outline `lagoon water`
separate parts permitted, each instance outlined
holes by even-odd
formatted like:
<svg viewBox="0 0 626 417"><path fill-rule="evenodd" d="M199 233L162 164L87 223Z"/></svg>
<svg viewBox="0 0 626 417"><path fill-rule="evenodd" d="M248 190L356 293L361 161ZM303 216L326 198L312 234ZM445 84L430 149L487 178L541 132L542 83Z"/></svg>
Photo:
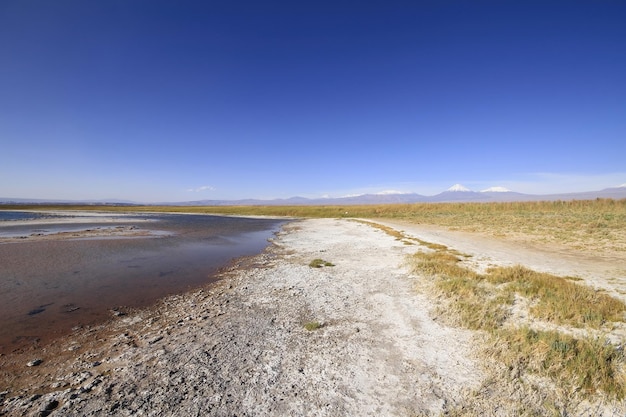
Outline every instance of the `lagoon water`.
<svg viewBox="0 0 626 417"><path fill-rule="evenodd" d="M108 239L24 241L0 244L0 353L47 344L56 337L69 333L73 327L98 323L111 317L111 309L118 308L123 309L146 306L167 295L182 292L211 282L216 271L235 258L259 253L268 244L268 240L284 221L278 220L195 215L157 214L159 215L136 215L136 228L158 230L161 237L121 238ZM84 229L93 226L86 217L80 227ZM133 225L132 220L125 216L124 226ZM46 230L55 228L55 224L45 224ZM6 228L11 221L0 226Z"/></svg>
<svg viewBox="0 0 626 417"><path fill-rule="evenodd" d="M12 211L8 211L0 210L0 222L7 221L30 220L32 220L43 217L44 215L40 213L30 212Z"/></svg>

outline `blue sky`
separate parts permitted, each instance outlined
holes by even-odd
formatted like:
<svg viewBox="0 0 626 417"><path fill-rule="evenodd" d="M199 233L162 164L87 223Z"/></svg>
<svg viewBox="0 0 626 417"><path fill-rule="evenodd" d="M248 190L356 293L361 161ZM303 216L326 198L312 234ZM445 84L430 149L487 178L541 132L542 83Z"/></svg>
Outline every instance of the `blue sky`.
<svg viewBox="0 0 626 417"><path fill-rule="evenodd" d="M457 182L475 190L502 185L519 192L541 193L595 190L626 182L626 3L618 0L578 1L540 1L286 2L117 0L97 1L47 1L3 0L0 4L0 197L64 199L118 198L145 202L217 199L337 196L390 190L434 194Z"/></svg>

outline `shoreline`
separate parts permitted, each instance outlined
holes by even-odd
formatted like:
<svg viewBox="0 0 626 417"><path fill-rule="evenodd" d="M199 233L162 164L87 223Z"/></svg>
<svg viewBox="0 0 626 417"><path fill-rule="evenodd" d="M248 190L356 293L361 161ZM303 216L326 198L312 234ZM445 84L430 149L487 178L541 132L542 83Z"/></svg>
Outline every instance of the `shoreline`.
<svg viewBox="0 0 626 417"><path fill-rule="evenodd" d="M309 219L286 223L263 254L241 259L220 274L220 281L193 291L163 299L152 308L129 311L99 326L77 330L72 336L34 357L32 351L21 355L0 357L2 410L7 416L27 415L45 411L52 415L141 414L234 415L375 416L434 415L462 409L467 403L487 412L498 407L504 415L516 415L505 393L491 392L490 402L477 406L473 394L484 386L487 375L484 361L475 352L482 339L476 332L450 327L430 315L438 303L423 288L422 278L410 272L405 257L418 250L371 226L346 219ZM624 403L607 403L594 409L598 415L617 415L626 411ZM474 242L477 262L496 262L484 241ZM315 269L308 265L317 257L335 265ZM417 224L405 233L425 237ZM452 248L457 237L442 233ZM581 408L568 411L573 415L585 415ZM39 358L42 362L36 366L26 366ZM461 246L468 242L457 240Z"/></svg>
<svg viewBox="0 0 626 417"><path fill-rule="evenodd" d="M44 217L24 220L14 220L0 221L0 244L7 243L16 243L30 241L96 238L109 238L158 237L166 235L164 231L140 228L138 225L157 223L154 219L143 219L136 215L130 214L118 214L79 212L68 214L70 212L56 211L10 210L12 212L20 212L44 214Z"/></svg>
<svg viewBox="0 0 626 417"><path fill-rule="evenodd" d="M263 254L241 260L221 275L218 282L189 293L166 298L152 308L128 313L100 326L77 331L74 335L42 353L42 358L30 357L33 353L1 358L4 381L13 376L12 386L5 388L4 412L8 415L21 415L54 405L54 411L64 415L87 415L99 409L119 414L136 410L151 412L221 415L230 414L372 415L377 414L397 415L411 409L437 410L480 380L474 377L478 371L469 349L469 331L445 328L429 320L427 311L419 307L426 299L413 293L413 280L401 265L407 249L399 242L368 226L344 220L323 219L288 222ZM335 266L318 269L308 266L312 259L326 256ZM404 398L397 398L398 386L409 394ZM423 391L427 385L440 387L430 394ZM307 330L305 324L315 322L320 328ZM38 366L27 367L27 362L42 359ZM415 378L420 375L425 382L415 385ZM365 238L354 242L354 233ZM396 334L409 332L399 340ZM389 288L390 279L398 285ZM379 263L382 252L386 261Z"/></svg>
<svg viewBox="0 0 626 417"><path fill-rule="evenodd" d="M41 347L60 335L68 334L73 326L92 325L110 318L112 309L146 307L169 295L189 291L215 279L213 275L239 257L260 253L266 246L281 222L261 220L159 216L143 221L147 216L130 216L123 217L122 222L110 216L101 217L107 224L92 224L93 218L73 217L61 225L45 226L30 224L27 228L21 227L20 237L0 237L0 260L3 265L0 286L0 315L3 319L3 326L0 330L0 353L7 353L32 346Z"/></svg>
<svg viewBox="0 0 626 417"><path fill-rule="evenodd" d="M158 225L158 220L148 217L153 216L175 215L188 216L204 216L232 218L293 221L297 218L287 217L252 215L226 215L206 213L176 212L105 212L77 210L15 210L11 208L11 212L37 213L52 216L25 220L14 220L0 221L0 244L51 240L111 239L120 238L158 238L174 234L174 233L153 228L141 228L136 225L152 224ZM57 230L54 231L40 230L39 227L51 226ZM23 228L24 232L7 232L3 230ZM133 222L134 226L125 226Z"/></svg>

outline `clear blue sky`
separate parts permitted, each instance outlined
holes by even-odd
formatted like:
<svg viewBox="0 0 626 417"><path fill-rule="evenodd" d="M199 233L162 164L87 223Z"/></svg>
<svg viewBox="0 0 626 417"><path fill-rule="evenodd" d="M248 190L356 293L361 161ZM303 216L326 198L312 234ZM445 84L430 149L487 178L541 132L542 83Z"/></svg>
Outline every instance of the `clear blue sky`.
<svg viewBox="0 0 626 417"><path fill-rule="evenodd" d="M626 2L615 0L579 1L445 1L381 2L302 1L2 0L0 4L0 197L80 199L118 198L144 202L216 199L338 196L389 190L434 194L457 182L475 190L502 185L516 191L543 193L593 190L626 183Z"/></svg>

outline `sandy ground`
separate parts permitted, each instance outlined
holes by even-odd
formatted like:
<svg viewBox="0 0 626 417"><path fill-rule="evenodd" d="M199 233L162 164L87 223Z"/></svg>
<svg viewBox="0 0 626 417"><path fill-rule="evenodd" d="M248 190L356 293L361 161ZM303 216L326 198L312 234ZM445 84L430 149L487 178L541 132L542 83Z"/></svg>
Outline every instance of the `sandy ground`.
<svg viewBox="0 0 626 417"><path fill-rule="evenodd" d="M266 253L242 262L223 274L224 279L209 288L166 299L153 309L119 313L111 322L95 328L77 330L72 337L38 352L0 358L1 415L87 415L346 416L393 416L438 415L460 407L484 384L486 375L475 350L477 335L465 330L448 327L430 318L433 302L424 292L418 291L422 278L411 274L405 258L417 250L368 225L348 220L320 219L293 222L285 226ZM492 240L477 241L440 230L395 224L408 234L475 254L478 269L492 263L531 263L526 266L549 269L550 262L535 259L531 249L507 248ZM517 415L490 404L481 415ZM335 265L317 269L308 264L317 257ZM555 270L567 271L567 260L557 260ZM37 366L26 366L36 359L42 360ZM315 322L319 328L307 330Z"/></svg>
<svg viewBox="0 0 626 417"><path fill-rule="evenodd" d="M443 244L472 256L474 267L479 270L492 266L502 266L523 265L537 271L550 273L555 275L582 278L585 284L604 291L626 303L626 252L617 252L605 253L601 251L592 252L575 250L555 244L536 244L526 241L514 241L490 237L475 233L452 231L439 227L414 224L404 221L391 220L381 221L377 222L429 242Z"/></svg>

